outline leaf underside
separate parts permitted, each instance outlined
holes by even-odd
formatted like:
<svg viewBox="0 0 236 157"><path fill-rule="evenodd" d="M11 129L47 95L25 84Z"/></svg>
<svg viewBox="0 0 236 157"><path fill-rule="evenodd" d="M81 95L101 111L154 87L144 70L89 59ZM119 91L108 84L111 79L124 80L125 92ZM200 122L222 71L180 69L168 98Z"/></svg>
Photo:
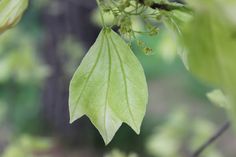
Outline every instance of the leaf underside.
<svg viewBox="0 0 236 157"><path fill-rule="evenodd" d="M81 64L75 73L71 81L70 86L69 106L70 112L70 122L72 123L83 115L87 115L103 137L105 144L109 143L123 122L124 122L131 126L134 131L139 134L142 121L145 114L148 96L147 86L145 76L141 65L129 47L120 37L120 36L110 29L104 28L100 33L96 41L84 58Z"/></svg>

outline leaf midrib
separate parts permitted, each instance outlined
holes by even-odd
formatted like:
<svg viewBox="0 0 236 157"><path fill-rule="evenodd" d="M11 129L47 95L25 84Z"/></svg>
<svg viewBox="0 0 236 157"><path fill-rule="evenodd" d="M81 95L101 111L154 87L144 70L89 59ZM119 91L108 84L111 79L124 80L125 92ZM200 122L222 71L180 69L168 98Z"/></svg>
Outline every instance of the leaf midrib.
<svg viewBox="0 0 236 157"><path fill-rule="evenodd" d="M105 34L106 42L107 40L108 55L108 80L106 94L105 100L106 102L105 101L104 112L104 124L105 138L106 138L105 140L107 143L108 133L107 135L106 123L107 111L108 99L108 95L110 87L111 70L111 63L112 65L111 60L112 62L111 58L110 47L109 41L107 37L107 34Z"/></svg>

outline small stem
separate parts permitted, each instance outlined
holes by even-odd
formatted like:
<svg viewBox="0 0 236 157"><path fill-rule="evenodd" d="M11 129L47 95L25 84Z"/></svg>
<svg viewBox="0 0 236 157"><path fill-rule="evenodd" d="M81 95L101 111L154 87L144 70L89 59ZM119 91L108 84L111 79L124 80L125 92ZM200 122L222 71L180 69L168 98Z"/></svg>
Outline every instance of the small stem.
<svg viewBox="0 0 236 157"><path fill-rule="evenodd" d="M216 140L227 130L229 129L231 124L229 123L231 122L226 122L214 135L201 146L193 153L192 157L199 157L202 152Z"/></svg>
<svg viewBox="0 0 236 157"><path fill-rule="evenodd" d="M98 7L100 15L100 16L102 23L103 27L107 27L105 25L105 22L102 10L101 5L99 1L100 0L96 0Z"/></svg>

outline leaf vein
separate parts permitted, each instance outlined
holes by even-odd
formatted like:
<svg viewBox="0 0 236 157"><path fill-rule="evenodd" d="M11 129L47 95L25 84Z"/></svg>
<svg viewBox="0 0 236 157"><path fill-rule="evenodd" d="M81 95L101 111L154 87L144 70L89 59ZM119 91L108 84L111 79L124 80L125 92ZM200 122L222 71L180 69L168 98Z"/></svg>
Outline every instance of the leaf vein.
<svg viewBox="0 0 236 157"><path fill-rule="evenodd" d="M87 79L86 79L80 94L76 101L74 109L71 115L72 115L73 118L75 113L75 112L79 102L80 101L83 94L87 86L87 84L95 69L101 55L102 50L104 41L104 37L102 35L101 45L99 49L98 55L94 64L92 67L91 71L88 76Z"/></svg>
<svg viewBox="0 0 236 157"><path fill-rule="evenodd" d="M128 87L126 78L125 73L124 65L123 65L121 57L116 46L116 45L113 40L111 36L111 40L110 40L114 47L116 54L117 55L119 60L120 66L122 72L123 82L124 80L125 92L126 100L128 105L128 109L130 113L132 119L136 128L138 128L134 119L134 118L130 105L128 93Z"/></svg>

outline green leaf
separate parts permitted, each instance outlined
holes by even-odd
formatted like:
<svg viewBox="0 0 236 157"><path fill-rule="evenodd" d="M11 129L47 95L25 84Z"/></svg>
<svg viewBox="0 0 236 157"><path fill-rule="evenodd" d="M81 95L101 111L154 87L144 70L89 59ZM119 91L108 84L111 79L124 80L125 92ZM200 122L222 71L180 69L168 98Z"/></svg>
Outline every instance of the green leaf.
<svg viewBox="0 0 236 157"><path fill-rule="evenodd" d="M71 123L82 116L87 115L98 130L102 136L106 144L109 143L123 122L124 122L131 126L139 135L141 123L145 114L148 95L147 86L144 73L141 65L129 47L120 37L120 36L110 29L106 28L101 31L96 41L84 58L81 64L75 73L71 81L70 86L69 106L70 110L70 121Z"/></svg>
<svg viewBox="0 0 236 157"><path fill-rule="evenodd" d="M172 54L175 50L175 53L179 55L183 62L186 68L188 69L188 67L186 59L186 55L184 47L182 42L180 39L181 36L182 38L182 31L181 29L183 25L192 19L192 12L188 11L172 10L174 11L169 12L163 11L165 12L162 12L163 17L162 20L166 27L168 31L168 34L170 34L170 41L171 41L176 44L175 45L174 50L172 50ZM166 48L171 46L164 45L162 45L166 47L165 49L169 49L168 48Z"/></svg>
<svg viewBox="0 0 236 157"><path fill-rule="evenodd" d="M0 3L0 33L4 32L6 30L15 26L20 20L24 12L28 5L28 0L1 0Z"/></svg>
<svg viewBox="0 0 236 157"><path fill-rule="evenodd" d="M236 116L236 60L235 62L236 54L236 26L234 22L229 18L225 18L229 15L224 14L224 4L222 1L222 4L215 0L210 0L206 1L202 0L200 4L193 5L195 8L195 14L193 18L183 29L183 40L185 44L187 51L188 65L191 72L198 77L208 83L218 88L222 89L225 94L229 97L229 101L232 102L232 109L230 110L232 118L236 123Z"/></svg>

